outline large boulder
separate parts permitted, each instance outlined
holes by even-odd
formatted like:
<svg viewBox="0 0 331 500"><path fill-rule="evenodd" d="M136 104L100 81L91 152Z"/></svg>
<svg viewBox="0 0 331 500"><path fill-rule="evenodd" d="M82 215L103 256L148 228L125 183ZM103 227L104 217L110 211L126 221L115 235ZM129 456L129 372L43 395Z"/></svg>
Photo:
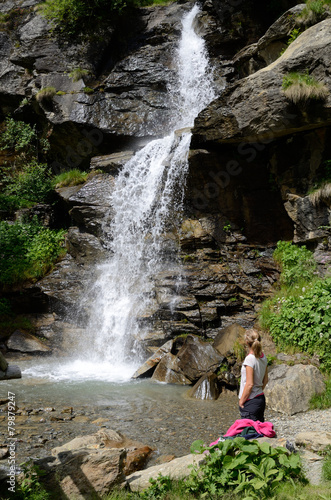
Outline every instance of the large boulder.
<svg viewBox="0 0 331 500"><path fill-rule="evenodd" d="M323 104L316 101L310 106L305 107L295 106L289 101L281 90L283 78L288 72L303 69L310 71L315 78L323 80L331 91L331 76L324 70L331 65L331 19L327 19L303 32L288 48L281 57L268 66L228 87L220 97L214 101L197 117L193 131L195 143L202 143L206 141L215 141L219 143L236 142L240 143L260 141L270 141L275 138L315 127L329 126L331 122L331 92Z"/></svg>
<svg viewBox="0 0 331 500"><path fill-rule="evenodd" d="M215 372L224 361L224 356L220 355L210 342L206 342L198 337L189 334L185 340L184 344L179 351L177 355L178 362L178 366L189 380L194 381L198 380L202 376L210 372Z"/></svg>
<svg viewBox="0 0 331 500"><path fill-rule="evenodd" d="M127 476L126 480L129 486L131 491L140 491L150 487L150 479L157 479L160 474L163 476L168 476L173 480L183 479L190 474L192 465L197 466L205 459L205 455L194 454L190 454L160 465L156 465L145 470L143 470Z"/></svg>
<svg viewBox="0 0 331 500"><path fill-rule="evenodd" d="M191 384L191 380L187 377L180 367L178 358L174 355L169 352L163 356L152 376L152 380L169 383L181 385L187 385Z"/></svg>
<svg viewBox="0 0 331 500"><path fill-rule="evenodd" d="M309 401L314 394L322 393L325 389L325 384L322 375L316 367L311 365L303 365L299 364L291 366L283 364L271 369L269 375L269 381L265 389L265 394L268 407L275 411L291 415L309 410Z"/></svg>
<svg viewBox="0 0 331 500"><path fill-rule="evenodd" d="M16 351L30 353L49 353L50 349L48 345L43 340L39 339L33 335L23 331L17 330L10 336L7 342L7 348L12 351Z"/></svg>
<svg viewBox="0 0 331 500"><path fill-rule="evenodd" d="M217 335L213 343L213 345L217 351L225 357L229 352L233 351L234 346L236 342L244 344L244 340L245 330L241 325L235 323L221 330Z"/></svg>
<svg viewBox="0 0 331 500"><path fill-rule="evenodd" d="M136 370L132 377L133 379L140 378L150 377L153 373L156 367L160 361L166 354L170 353L173 347L173 340L170 340L158 349L157 349L155 353L146 360L143 365Z"/></svg>

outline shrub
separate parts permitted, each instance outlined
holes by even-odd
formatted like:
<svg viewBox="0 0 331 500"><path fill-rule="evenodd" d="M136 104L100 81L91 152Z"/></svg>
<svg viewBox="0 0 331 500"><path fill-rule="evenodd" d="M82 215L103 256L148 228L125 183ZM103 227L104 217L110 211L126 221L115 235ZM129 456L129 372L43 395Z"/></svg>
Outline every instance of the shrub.
<svg viewBox="0 0 331 500"><path fill-rule="evenodd" d="M22 121L17 121L12 118L6 118L5 123L5 128L0 137L0 149L4 150L9 149L19 153L24 152L28 153L32 151L37 141L37 135L35 127Z"/></svg>
<svg viewBox="0 0 331 500"><path fill-rule="evenodd" d="M300 288L301 294L291 293L287 296L283 296L279 295L267 301L263 304L263 308L268 309L268 314L260 312L262 319L261 323L263 327L269 329L273 339L280 348L285 349L289 345L296 346L302 351L304 351L312 355L317 354L320 358L322 370L331 371L330 345L331 339L331 306L330 302L331 284L331 277L324 280L319 280L308 286Z"/></svg>
<svg viewBox="0 0 331 500"><path fill-rule="evenodd" d="M64 245L64 238L65 230L53 231L40 225L35 218L31 223L24 223L20 221L10 224L7 222L0 222L0 285L10 285L32 279L34 280L41 277L52 268L53 264L65 253Z"/></svg>
<svg viewBox="0 0 331 500"><path fill-rule="evenodd" d="M20 200L20 206L29 206L29 204L37 202L44 202L48 200L52 191L52 182L48 172L48 168L46 164L40 164L36 162L32 162L26 165L22 170L12 177L7 179L7 185L5 189L5 193L10 196L14 196L16 200Z"/></svg>
<svg viewBox="0 0 331 500"><path fill-rule="evenodd" d="M56 94L56 90L54 87L50 86L42 89L36 94L36 99L38 102L47 101L51 100L54 96Z"/></svg>
<svg viewBox="0 0 331 500"><path fill-rule="evenodd" d="M331 482L331 448L329 445L326 450L322 468L322 475L324 480L328 482Z"/></svg>
<svg viewBox="0 0 331 500"><path fill-rule="evenodd" d="M88 173L84 172L83 172L77 169L76 169L71 170L66 172L63 172L55 177L53 181L53 185L57 188L68 186L72 186L81 184L87 181Z"/></svg>
<svg viewBox="0 0 331 500"><path fill-rule="evenodd" d="M304 73L292 72L283 77L282 89L286 97L296 104L298 103L307 101L311 99L318 100L323 100L327 98L329 91L327 86L313 77L306 72Z"/></svg>
<svg viewBox="0 0 331 500"><path fill-rule="evenodd" d="M316 269L316 263L311 252L304 246L300 247L292 244L291 242L279 241L273 255L274 259L281 265L282 271L280 280L281 284L288 288L292 287L298 283L312 280L314 278Z"/></svg>

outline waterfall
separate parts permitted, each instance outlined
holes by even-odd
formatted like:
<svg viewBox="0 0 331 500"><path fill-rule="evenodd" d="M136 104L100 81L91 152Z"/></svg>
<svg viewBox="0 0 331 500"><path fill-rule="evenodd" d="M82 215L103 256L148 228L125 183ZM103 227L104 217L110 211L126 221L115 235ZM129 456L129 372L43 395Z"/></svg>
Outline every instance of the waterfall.
<svg viewBox="0 0 331 500"><path fill-rule="evenodd" d="M116 178L110 202L114 213L106 233L112 235L109 244L109 259L98 266L96 279L87 294L85 302L88 306L90 317L86 338L82 339L76 353L76 367L79 372L79 365L85 373L97 370L103 377L116 380L131 376L140 361L136 338L143 335L140 318L153 304L153 276L166 267L174 257L166 246L165 234L176 213L180 212L188 163L187 159L191 137L189 127L193 126L194 118L214 97L211 71L203 39L195 33L194 22L200 8L196 5L183 17L181 38L175 53L175 61L177 69L176 85L169 89L169 95L176 109L170 127L174 130L164 138L151 141L126 164ZM184 129L178 133L174 129Z"/></svg>

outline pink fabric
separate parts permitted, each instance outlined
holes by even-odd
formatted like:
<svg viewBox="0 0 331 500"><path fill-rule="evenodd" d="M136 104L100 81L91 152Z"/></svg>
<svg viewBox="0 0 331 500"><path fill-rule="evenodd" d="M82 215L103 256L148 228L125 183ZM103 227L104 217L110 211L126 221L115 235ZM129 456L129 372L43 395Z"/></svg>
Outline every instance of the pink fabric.
<svg viewBox="0 0 331 500"><path fill-rule="evenodd" d="M219 437L217 440L209 444L209 448L210 447L214 445L218 444L219 440Z"/></svg>
<svg viewBox="0 0 331 500"><path fill-rule="evenodd" d="M239 419L241 420L236 420L228 430L224 436L227 437L231 437L236 435L240 433L246 427L253 426L258 433L262 434L267 437L275 437L276 435L273 426L272 422L266 422L254 421L250 419Z"/></svg>

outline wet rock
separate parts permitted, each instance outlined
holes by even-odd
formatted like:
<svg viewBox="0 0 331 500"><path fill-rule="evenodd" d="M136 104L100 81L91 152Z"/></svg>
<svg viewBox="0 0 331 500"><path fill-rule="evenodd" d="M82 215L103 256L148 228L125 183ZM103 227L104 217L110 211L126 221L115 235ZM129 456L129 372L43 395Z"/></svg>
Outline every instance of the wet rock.
<svg viewBox="0 0 331 500"><path fill-rule="evenodd" d="M49 353L50 349L46 344L33 335L19 330L16 330L10 337L7 342L7 346L9 350L24 352L33 353Z"/></svg>
<svg viewBox="0 0 331 500"><path fill-rule="evenodd" d="M91 158L90 168L94 170L100 170L105 173L109 173L115 176L121 168L131 159L134 154L134 151L123 151L125 152L115 153L108 155L99 156Z"/></svg>
<svg viewBox="0 0 331 500"><path fill-rule="evenodd" d="M233 352L234 344L238 341L243 345L244 336L246 330L240 325L235 323L221 330L217 335L214 341L213 345L218 352L224 356L226 356L229 352Z"/></svg>
<svg viewBox="0 0 331 500"><path fill-rule="evenodd" d="M217 376L213 373L209 373L202 376L191 389L187 392L187 396L193 398L203 400L216 400L219 396L218 380Z"/></svg>
<svg viewBox="0 0 331 500"><path fill-rule="evenodd" d="M198 380L201 376L206 374L209 372L215 372L224 361L224 357L220 355L214 347L209 342L205 342L195 336L189 335L186 339L184 344L177 354L178 362L178 366L189 380L193 381Z"/></svg>
<svg viewBox="0 0 331 500"><path fill-rule="evenodd" d="M19 366L13 365L8 365L7 369L4 371L0 370L0 380L4 380L21 378L22 376Z"/></svg>
<svg viewBox="0 0 331 500"><path fill-rule="evenodd" d="M133 375L132 378L135 379L139 378L150 377L153 373L156 367L162 358L164 356L168 353L170 353L173 347L173 340L170 340L161 347L149 358L145 362Z"/></svg>
<svg viewBox="0 0 331 500"><path fill-rule="evenodd" d="M186 385L191 384L191 380L187 377L181 369L179 365L179 361L177 357L169 352L162 357L154 372L152 376L152 380L169 383L182 385Z"/></svg>
<svg viewBox="0 0 331 500"><path fill-rule="evenodd" d="M78 227L70 227L68 232L66 235L66 247L71 256L73 256L78 263L86 263L100 261L101 259L106 257L107 253L105 249L102 246L99 239L92 234L80 231Z"/></svg>
<svg viewBox="0 0 331 500"><path fill-rule="evenodd" d="M325 384L322 375L316 367L311 365L301 365L299 364L294 366L280 365L271 369L269 375L269 381L265 389L265 394L268 407L276 411L290 415L309 410L309 401L314 394L322 393L325 389Z"/></svg>
<svg viewBox="0 0 331 500"><path fill-rule="evenodd" d="M204 459L205 455L195 455L191 454L191 455L184 456L163 464L150 467L148 469L136 472L127 477L126 479L131 491L140 491L147 488L150 485L149 478L157 479L158 475L168 476L174 480L183 478L189 475L191 471L190 465L199 465Z"/></svg>

